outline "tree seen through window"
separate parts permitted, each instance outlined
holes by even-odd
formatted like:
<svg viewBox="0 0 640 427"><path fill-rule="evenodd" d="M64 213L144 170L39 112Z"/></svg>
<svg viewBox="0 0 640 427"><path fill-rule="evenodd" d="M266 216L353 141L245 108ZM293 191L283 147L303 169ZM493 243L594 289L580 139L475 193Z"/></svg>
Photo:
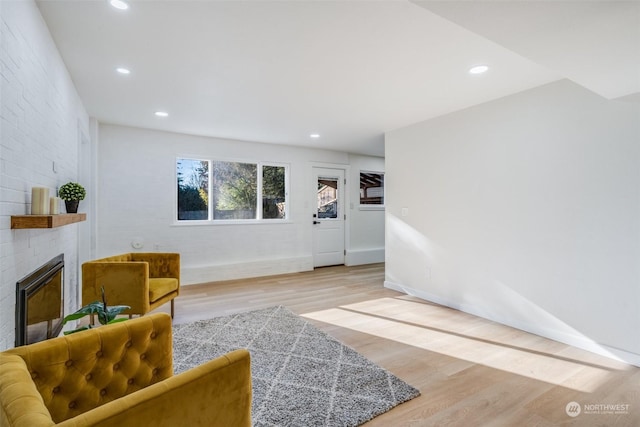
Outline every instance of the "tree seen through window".
<svg viewBox="0 0 640 427"><path fill-rule="evenodd" d="M200 160L181 158L177 160L178 220L214 220L285 219L287 210L286 180L287 168L283 166L266 165L251 163ZM259 199L262 203L259 209Z"/></svg>

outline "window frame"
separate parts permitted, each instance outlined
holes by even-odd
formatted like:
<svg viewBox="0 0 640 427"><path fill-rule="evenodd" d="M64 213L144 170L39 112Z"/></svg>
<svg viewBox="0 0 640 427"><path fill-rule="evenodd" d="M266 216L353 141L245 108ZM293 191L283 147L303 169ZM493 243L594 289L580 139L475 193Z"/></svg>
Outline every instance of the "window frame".
<svg viewBox="0 0 640 427"><path fill-rule="evenodd" d="M207 196L210 197L212 180L211 171L212 161L204 156L177 156L174 161L173 165L174 171L174 195L173 218L174 224L200 224L204 222L208 222L212 216L211 206L210 202L207 206L207 220L182 220L178 218L179 206L178 195L179 191L178 178L178 161L183 160L197 161L204 162L208 162L208 173L207 186L209 191Z"/></svg>
<svg viewBox="0 0 640 427"><path fill-rule="evenodd" d="M183 155L185 156L176 156L174 163L174 202L173 206L174 212L173 216L174 220L174 225L181 226L233 225L266 224L283 224L292 222L291 218L290 177L291 169L290 164L278 162L247 160L202 156ZM256 185L256 218L246 219L214 219L213 191L213 177L214 173L213 168L215 162L240 163L256 165L256 172L257 176ZM208 218L201 220L182 220L178 219L178 171L177 167L178 161L183 159L188 160L206 161L209 163L208 186ZM279 167L284 168L284 191L285 201L284 218L263 218L262 200L263 196L263 167Z"/></svg>
<svg viewBox="0 0 640 427"><path fill-rule="evenodd" d="M358 192L359 210L365 211L370 210L385 210L386 196L385 173L384 171L374 170L360 170L358 176L359 190ZM360 192L361 188L360 185L362 174L376 174L382 176L382 203L378 204L365 204L361 203L362 199Z"/></svg>
<svg viewBox="0 0 640 427"><path fill-rule="evenodd" d="M290 200L289 193L290 169L288 164L273 162L258 162L258 181L257 185L260 190L257 199L259 217L258 220L265 223L288 221L290 220ZM285 201L284 218L263 218L262 200L264 196L263 193L264 166L269 167L280 167L284 168L284 193Z"/></svg>

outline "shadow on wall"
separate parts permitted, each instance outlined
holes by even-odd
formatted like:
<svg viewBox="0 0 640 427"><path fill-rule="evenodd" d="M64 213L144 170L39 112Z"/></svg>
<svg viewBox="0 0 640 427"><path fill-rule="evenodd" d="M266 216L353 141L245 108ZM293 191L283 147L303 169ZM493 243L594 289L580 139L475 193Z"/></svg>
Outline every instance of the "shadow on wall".
<svg viewBox="0 0 640 427"><path fill-rule="evenodd" d="M461 266L458 261L462 256L440 245L396 216L386 213L386 228L387 256L385 270L385 287L389 288L436 303L558 341L614 359L640 366L640 357L632 353L620 351L600 344L563 321L518 292L511 286L497 278L484 266L470 262Z"/></svg>

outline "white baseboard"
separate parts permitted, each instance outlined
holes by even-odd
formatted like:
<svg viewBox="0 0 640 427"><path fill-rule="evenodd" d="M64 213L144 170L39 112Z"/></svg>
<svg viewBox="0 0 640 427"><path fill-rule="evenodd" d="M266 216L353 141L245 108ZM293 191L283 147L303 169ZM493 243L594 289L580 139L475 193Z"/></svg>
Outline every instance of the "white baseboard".
<svg viewBox="0 0 640 427"><path fill-rule="evenodd" d="M266 260L228 264L200 266L183 266L181 269L181 285L187 285L204 283L216 281L242 279L247 278L268 276L313 270L313 257L298 257L293 258Z"/></svg>
<svg viewBox="0 0 640 427"><path fill-rule="evenodd" d="M633 353L628 351L619 349L595 342L584 336L542 327L534 323L514 321L513 319L500 318L488 315L472 305L459 303L424 291L415 289L385 280L384 287L429 301L444 306L448 307L518 329L556 341L619 361L640 367L640 354Z"/></svg>
<svg viewBox="0 0 640 427"><path fill-rule="evenodd" d="M345 261L345 265L350 266L369 264L385 262L385 251L384 247L381 248L368 249L360 250L348 250L346 254Z"/></svg>

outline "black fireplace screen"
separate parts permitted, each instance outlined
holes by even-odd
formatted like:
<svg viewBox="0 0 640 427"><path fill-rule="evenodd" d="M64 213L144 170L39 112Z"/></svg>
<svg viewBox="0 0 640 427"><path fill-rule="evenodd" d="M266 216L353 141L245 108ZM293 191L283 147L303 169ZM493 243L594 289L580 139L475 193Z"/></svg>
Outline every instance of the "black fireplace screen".
<svg viewBox="0 0 640 427"><path fill-rule="evenodd" d="M29 344L57 336L62 329L64 313L64 255L60 254L16 283L16 346Z"/></svg>

